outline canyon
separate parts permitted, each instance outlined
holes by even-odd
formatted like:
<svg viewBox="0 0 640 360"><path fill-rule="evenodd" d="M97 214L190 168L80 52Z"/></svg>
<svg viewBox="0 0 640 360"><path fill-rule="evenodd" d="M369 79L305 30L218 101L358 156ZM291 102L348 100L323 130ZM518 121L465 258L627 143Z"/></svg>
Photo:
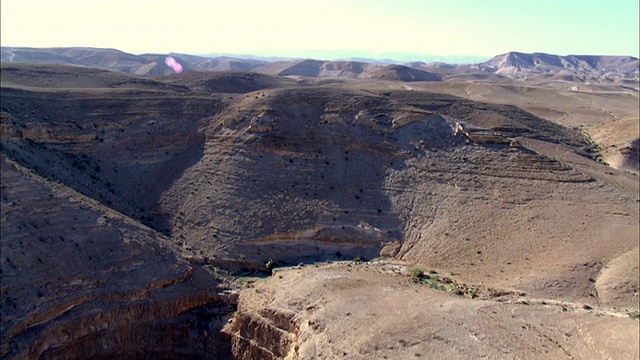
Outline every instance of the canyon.
<svg viewBox="0 0 640 360"><path fill-rule="evenodd" d="M292 69L313 69L313 73L298 74L280 64L262 64L259 72L186 71L181 74L142 74L57 64L2 63L0 131L2 159L1 358L123 358L294 359L455 357L460 358L633 358L638 356L638 236L639 230L637 70L614 80L609 70L595 74L590 83L564 79L519 79L506 70L477 81L469 73L457 77L433 67L379 66L365 76L344 75L358 66L307 60ZM523 69L522 57L505 59L506 66Z"/></svg>

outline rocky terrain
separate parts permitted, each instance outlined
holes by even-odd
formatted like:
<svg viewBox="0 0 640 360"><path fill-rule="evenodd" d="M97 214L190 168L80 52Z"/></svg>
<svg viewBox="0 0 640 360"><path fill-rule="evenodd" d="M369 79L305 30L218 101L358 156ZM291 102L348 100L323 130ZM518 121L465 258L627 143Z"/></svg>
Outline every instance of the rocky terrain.
<svg viewBox="0 0 640 360"><path fill-rule="evenodd" d="M467 79L435 81L407 67L382 67L382 76L349 76L369 66L306 61L299 66L314 73L294 73L289 66L273 75L241 72L196 72L150 77L77 66L2 63L2 107L0 128L2 159L2 358L95 358L118 357L179 358L404 358L441 356L463 358L631 358L638 357L638 270L638 227L637 128L630 125L637 112L638 93L611 83L609 91L572 91L556 86L473 83ZM606 138L607 128L622 128L632 145L618 165L595 144L619 145L620 137ZM594 122L571 123L580 117L575 108L593 116ZM255 277L283 265L265 282ZM561 93L564 99L541 104ZM616 119L600 120L603 112Z"/></svg>
<svg viewBox="0 0 640 360"><path fill-rule="evenodd" d="M455 358L460 359L495 358L559 359L572 358L589 359L612 358L634 358L637 354L637 321L574 304L524 300L505 293L491 299L471 299L446 293L449 285L434 286L409 278L404 268L383 262L369 264L337 263L319 268L302 267L276 272L272 280L243 291L236 317L223 330L231 334L234 353L248 354L250 358L263 359L287 358L312 359L371 359ZM431 274L432 280L439 275Z"/></svg>
<svg viewBox="0 0 640 360"><path fill-rule="evenodd" d="M632 57L618 56L592 56L576 55L562 56L540 53L529 54L514 52L510 52L495 57L490 60L478 65L482 70L504 74L520 76L538 73L547 73L556 76L577 76L606 77L612 79L620 78L637 79L639 74L638 59Z"/></svg>
<svg viewBox="0 0 640 360"><path fill-rule="evenodd" d="M201 267L195 267L182 259L174 243L164 236L59 183L49 181L2 155L2 346L0 350L2 358L30 359L37 358L96 358L140 356L166 358L180 358L198 356L229 356L228 340L218 334L231 309L215 279Z"/></svg>
<svg viewBox="0 0 640 360"><path fill-rule="evenodd" d="M581 132L589 140L592 153L600 161L619 169L637 173L640 150L638 143L639 125L637 91L620 84L578 84L567 81L553 81L541 83L509 84L467 81L411 84L411 88L427 91L442 92L472 100L502 104L517 104L521 108L538 116L572 128Z"/></svg>

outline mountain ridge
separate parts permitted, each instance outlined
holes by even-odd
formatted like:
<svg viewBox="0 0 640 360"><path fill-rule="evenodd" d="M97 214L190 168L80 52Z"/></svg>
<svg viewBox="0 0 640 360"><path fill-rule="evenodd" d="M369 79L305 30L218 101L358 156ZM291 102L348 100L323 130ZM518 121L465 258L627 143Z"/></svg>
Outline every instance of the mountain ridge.
<svg viewBox="0 0 640 360"><path fill-rule="evenodd" d="M639 70L638 65L638 58L627 56L583 55L570 55L564 56L542 53L533 53L509 52L507 53L498 55L487 61L478 65L482 70L509 75L515 75L528 72L539 73L548 73L563 70L572 72L583 75L609 76L629 78L638 77Z"/></svg>
<svg viewBox="0 0 640 360"><path fill-rule="evenodd" d="M1 47L1 62L45 63L92 67L144 76L159 76L172 74L173 70L164 64L164 59L170 55L183 66L185 72L196 71L248 71L271 75L315 77L365 78L384 80L413 81L436 81L463 76L481 78L490 74L513 79L522 79L528 77L539 77L558 76L560 80L565 80L582 82L591 81L631 80L638 82L640 71L640 63L637 57L629 56L587 55L569 55L563 56L539 52L527 53L513 51L497 55L487 61L475 64L456 65L440 61L429 63L421 61L382 61L360 58L352 58L358 60L332 60L302 59L270 61L251 56L223 56L211 57L177 53L136 55L113 49L82 47L38 48L15 47Z"/></svg>

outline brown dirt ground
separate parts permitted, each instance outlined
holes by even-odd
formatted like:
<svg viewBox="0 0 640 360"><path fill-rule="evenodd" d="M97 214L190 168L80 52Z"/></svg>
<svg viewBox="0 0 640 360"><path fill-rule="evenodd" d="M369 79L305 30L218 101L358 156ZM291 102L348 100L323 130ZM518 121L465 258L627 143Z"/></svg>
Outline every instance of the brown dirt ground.
<svg viewBox="0 0 640 360"><path fill-rule="evenodd" d="M363 264L340 263L276 271L268 281L259 283L241 294L239 311L259 316L254 321L269 325L279 324L280 331L290 331L291 343L286 359L393 359L438 358L475 359L482 358L557 359L576 358L633 359L638 357L638 322L623 315L585 309L576 304L566 303L527 302L522 297L503 301L473 300L454 296L414 282L400 266L382 262ZM289 320L277 321L279 315Z"/></svg>

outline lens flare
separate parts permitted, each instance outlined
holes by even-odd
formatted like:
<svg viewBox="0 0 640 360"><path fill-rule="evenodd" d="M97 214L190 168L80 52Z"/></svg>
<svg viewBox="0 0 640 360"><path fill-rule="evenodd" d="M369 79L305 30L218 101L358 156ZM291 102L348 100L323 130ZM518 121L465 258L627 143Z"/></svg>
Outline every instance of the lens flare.
<svg viewBox="0 0 640 360"><path fill-rule="evenodd" d="M175 73L180 73L184 70L183 69L182 65L177 62L173 57L169 56L165 58L165 64L169 67L173 69Z"/></svg>

